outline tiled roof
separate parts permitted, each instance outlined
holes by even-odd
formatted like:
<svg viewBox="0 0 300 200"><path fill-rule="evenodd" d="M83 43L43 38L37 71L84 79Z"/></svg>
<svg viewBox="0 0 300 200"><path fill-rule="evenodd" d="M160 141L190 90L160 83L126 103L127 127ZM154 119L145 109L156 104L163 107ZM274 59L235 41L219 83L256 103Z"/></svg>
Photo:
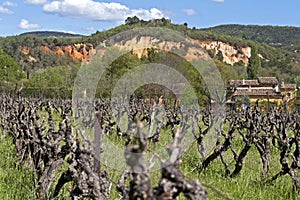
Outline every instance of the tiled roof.
<svg viewBox="0 0 300 200"><path fill-rule="evenodd" d="M273 84L271 85L276 84L274 85L278 84L278 81L276 77L258 77L258 82L261 84Z"/></svg>
<svg viewBox="0 0 300 200"><path fill-rule="evenodd" d="M246 86L250 86L248 85L254 86L258 86L259 84L257 80L230 80L229 83L231 86L244 86L242 85Z"/></svg>
<svg viewBox="0 0 300 200"><path fill-rule="evenodd" d="M280 91L283 91L296 90L296 84L286 84L282 83L281 86L278 83L278 81L276 77L258 77L257 80L230 80L229 83L231 87L231 91L233 92L232 96L242 96L246 94L246 95L251 96L260 96L264 98L268 96L273 97L280 98L282 95Z"/></svg>
<svg viewBox="0 0 300 200"><path fill-rule="evenodd" d="M296 89L296 84L283 84L285 85L281 85L281 89Z"/></svg>
<svg viewBox="0 0 300 200"><path fill-rule="evenodd" d="M244 90L236 90L233 95L236 96L242 96L246 94L246 95L251 96L268 96L266 95L272 96L276 96L281 97L281 94L276 92L275 90L271 89L252 89L250 90L246 89Z"/></svg>

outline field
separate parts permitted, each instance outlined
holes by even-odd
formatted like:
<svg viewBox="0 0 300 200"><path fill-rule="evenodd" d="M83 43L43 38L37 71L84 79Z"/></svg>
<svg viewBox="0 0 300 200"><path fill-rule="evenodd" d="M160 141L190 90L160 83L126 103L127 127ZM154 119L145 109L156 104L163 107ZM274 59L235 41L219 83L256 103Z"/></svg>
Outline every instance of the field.
<svg viewBox="0 0 300 200"><path fill-rule="evenodd" d="M299 177L298 172L300 161L299 146L300 128L299 114L287 112L284 108L263 112L258 108L242 111L227 111L223 117L211 112L209 108L198 110L184 110L171 105L150 105L137 101L132 103L130 108L119 106L120 113L114 114L106 102L97 102L91 106L96 109L96 115L85 115L84 110L92 111L90 105L80 102L74 110L70 101L61 100L27 99L21 97L13 99L7 96L0 96L1 121L2 125L0 149L0 199L157 199L278 199L299 199ZM107 149L107 141L122 152L115 154L114 149ZM216 134L211 143L206 141L211 134ZM107 163L115 159L119 167ZM90 128L83 132L83 125ZM124 112L127 119L123 121ZM95 147L91 144L102 144ZM151 163L154 167L150 168Z"/></svg>

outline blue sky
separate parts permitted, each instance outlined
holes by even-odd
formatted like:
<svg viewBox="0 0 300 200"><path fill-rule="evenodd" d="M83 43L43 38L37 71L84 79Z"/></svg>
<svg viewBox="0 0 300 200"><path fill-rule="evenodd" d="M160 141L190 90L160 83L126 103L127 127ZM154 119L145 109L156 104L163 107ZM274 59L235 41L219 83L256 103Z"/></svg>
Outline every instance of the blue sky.
<svg viewBox="0 0 300 200"><path fill-rule="evenodd" d="M185 22L191 27L195 27L199 28L210 27L222 24L244 24L267 25L295 26L300 27L300 18L299 14L300 4L300 0L287 0L283 1L279 0L116 0L112 1L104 0L11 0L7 1L0 1L0 36L3 37L11 35L16 35L21 33L30 31L47 30L61 31L88 35L95 32L109 29L123 23L127 17L136 15L140 18L147 20L155 18L169 18L174 23L181 24Z"/></svg>

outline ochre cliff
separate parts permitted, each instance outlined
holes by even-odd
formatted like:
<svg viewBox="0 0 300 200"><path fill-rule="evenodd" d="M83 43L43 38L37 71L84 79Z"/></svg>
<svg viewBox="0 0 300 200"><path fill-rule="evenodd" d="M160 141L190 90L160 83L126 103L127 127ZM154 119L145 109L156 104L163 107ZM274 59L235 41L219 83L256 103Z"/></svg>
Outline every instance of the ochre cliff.
<svg viewBox="0 0 300 200"><path fill-rule="evenodd" d="M63 58L67 56L71 58L74 61L81 62L86 61L89 55L92 55L96 52L91 44L87 44L79 43L81 44L77 44L62 46L56 46L50 49L50 47L46 46L41 46L40 49L45 52L51 52L57 55L61 58ZM24 46L22 46L19 48L22 53L33 61L34 59L31 54L31 48Z"/></svg>
<svg viewBox="0 0 300 200"><path fill-rule="evenodd" d="M144 56L148 56L147 48L152 48L156 51L162 51L171 52L169 51L177 52L185 57L185 59L190 60L201 58L206 60L209 59L209 55L205 52L205 50L195 45L185 46L186 44L178 42L170 41L161 41L157 39L147 36L148 37L141 36L143 37L136 37L130 40L124 41L120 43L116 43L114 46L118 47L119 49L127 51L131 51L135 54L140 58Z"/></svg>
<svg viewBox="0 0 300 200"><path fill-rule="evenodd" d="M247 66L249 62L249 58L251 57L251 48L250 46L246 46L240 47L239 46L226 43L219 41L203 41L197 40L195 41L201 45L201 47L202 47L209 51L212 51L214 55L221 53L223 58L223 62L232 65L241 61L242 62Z"/></svg>
<svg viewBox="0 0 300 200"><path fill-rule="evenodd" d="M169 41L160 41L154 38L147 36L143 36L141 37L136 37L132 39L125 42L119 43L114 46L116 46L123 50L132 50L134 54L135 54L140 58L147 55L147 48L144 47L149 47L154 46L154 49L158 50L169 51L176 49L177 50L183 50L187 53L185 57L189 60L195 59L200 57L204 59L221 54L224 62L228 64L233 65L236 63L243 63L243 65L247 66L249 62L249 58L251 57L251 46L242 46L242 47L219 41L192 40L192 42L196 46L185 46L181 43Z"/></svg>
<svg viewBox="0 0 300 200"><path fill-rule="evenodd" d="M122 50L132 51L135 54L140 58L148 55L147 47L153 47L157 51L161 50L164 51L178 50L185 51L186 55L185 56L186 59L191 60L200 57L204 59L208 59L213 56L222 55L223 62L232 65L236 63L243 63L243 65L247 66L249 62L249 58L251 57L251 46L239 46L219 41L191 40L197 46L190 46L186 47L182 43L171 41L161 41L155 38L147 36L142 36L140 37L131 39L124 42L115 44L119 48ZM64 46L56 46L50 49L48 46L42 46L41 49L47 52L52 52L62 58L66 56L70 57L73 61L82 62L87 60L90 55L94 55L96 51L92 44L77 43L79 44L68 45ZM26 56L31 57L32 62L34 59L30 54L31 49L23 45L20 49L22 53Z"/></svg>

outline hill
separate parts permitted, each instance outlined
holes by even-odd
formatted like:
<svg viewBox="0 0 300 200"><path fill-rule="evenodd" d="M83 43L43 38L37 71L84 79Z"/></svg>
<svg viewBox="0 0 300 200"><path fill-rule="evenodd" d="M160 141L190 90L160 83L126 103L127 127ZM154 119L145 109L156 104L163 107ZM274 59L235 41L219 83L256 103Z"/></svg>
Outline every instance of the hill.
<svg viewBox="0 0 300 200"><path fill-rule="evenodd" d="M205 48L208 54L213 60L219 69L224 80L247 78L247 67L252 56L252 51L253 47L257 48L256 55L260 57L261 65L260 76L275 76L280 80L284 79L287 82L293 83L295 78L300 74L300 54L295 48L299 45L300 48L299 28L295 27L258 26L230 25L225 25L204 29L189 28L187 23L181 24L173 24L170 20L164 19L159 19L147 21L140 20L136 18L131 18L126 20L124 24L105 31L99 31L88 36L82 36L75 34L48 31L36 32L31 32L16 36L11 36L0 39L0 48L5 53L12 57L18 63L21 70L27 74L27 78L33 77L42 70L45 74L51 74L52 78L60 76L56 73L62 73L64 66L71 70L71 78L76 76L76 71L72 70L74 66L78 66L87 59L89 55L94 53L97 46L112 36L127 30L143 27L162 27L181 32L190 37L202 47ZM152 53L147 49L140 52L131 52L136 55L128 56L122 60L115 62L116 66L122 67L127 66L129 69L133 63L138 63L151 62L140 59ZM31 87L39 87L40 73L37 79L31 82ZM111 70L123 72L128 69L119 68L118 70ZM50 67L58 67L57 70L46 70ZM141 35L139 39L148 40L150 39ZM160 59L159 55L154 55L153 59ZM55 85L49 85L42 83L48 87L58 87ZM63 76L60 85L65 85ZM177 43L175 37L173 42ZM49 77L44 79L49 81Z"/></svg>
<svg viewBox="0 0 300 200"><path fill-rule="evenodd" d="M284 26L269 26L249 25L245 25L232 24L228 25L222 25L210 28L204 29L202 30L213 32L217 34L223 34L238 37L255 41L261 43L265 43L271 46L275 47L279 47L283 49L287 50L291 52L300 53L300 27Z"/></svg>
<svg viewBox="0 0 300 200"><path fill-rule="evenodd" d="M64 37L75 38L80 38L84 36L84 35L68 33L64 32L52 31L35 31L31 32L27 32L20 34L20 36L33 35L37 37L56 37L60 38Z"/></svg>

